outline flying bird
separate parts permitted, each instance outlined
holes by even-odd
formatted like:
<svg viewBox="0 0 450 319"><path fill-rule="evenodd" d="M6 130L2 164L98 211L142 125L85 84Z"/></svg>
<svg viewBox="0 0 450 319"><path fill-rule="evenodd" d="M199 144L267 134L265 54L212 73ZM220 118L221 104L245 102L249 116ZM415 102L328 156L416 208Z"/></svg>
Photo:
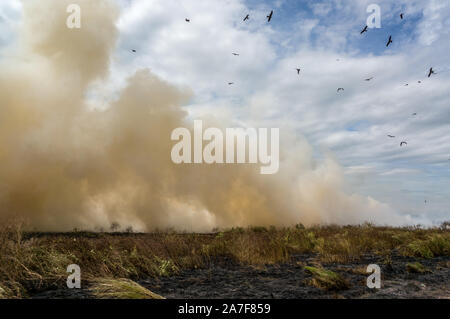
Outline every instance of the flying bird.
<svg viewBox="0 0 450 319"><path fill-rule="evenodd" d="M248 20L249 18L249 14L247 14L243 20L244 21Z"/></svg>
<svg viewBox="0 0 450 319"><path fill-rule="evenodd" d="M233 82L229 82L228 85L233 85L235 83Z"/></svg>
<svg viewBox="0 0 450 319"><path fill-rule="evenodd" d="M190 21L190 19L186 18L185 21L189 23Z"/></svg>
<svg viewBox="0 0 450 319"><path fill-rule="evenodd" d="M372 77L365 79L365 81L370 81L374 78Z"/></svg>
<svg viewBox="0 0 450 319"><path fill-rule="evenodd" d="M338 87L337 92L344 91L344 88L339 88Z"/></svg>
<svg viewBox="0 0 450 319"><path fill-rule="evenodd" d="M423 82L419 81L418 81L419 84Z"/></svg>
<svg viewBox="0 0 450 319"><path fill-rule="evenodd" d="M237 53L231 53L235 56L239 56L239 54Z"/></svg>
<svg viewBox="0 0 450 319"><path fill-rule="evenodd" d="M300 74L301 69L300 68L296 68L298 74Z"/></svg>
<svg viewBox="0 0 450 319"><path fill-rule="evenodd" d="M418 113L413 113L412 116L416 116L417 114Z"/></svg>
<svg viewBox="0 0 450 319"><path fill-rule="evenodd" d="M386 135L390 138L395 138L395 136L391 135Z"/></svg>
<svg viewBox="0 0 450 319"><path fill-rule="evenodd" d="M430 78L432 74L436 74L432 67L431 67L429 71L428 78Z"/></svg>
<svg viewBox="0 0 450 319"><path fill-rule="evenodd" d="M270 22L272 18L273 12L273 11L272 9L270 13L267 17L269 23Z"/></svg>
<svg viewBox="0 0 450 319"><path fill-rule="evenodd" d="M368 31L368 26L366 25L360 33L361 34L362 34Z"/></svg>
<svg viewBox="0 0 450 319"><path fill-rule="evenodd" d="M404 14L402 12L400 15L401 20L402 19L403 19Z"/></svg>
<svg viewBox="0 0 450 319"><path fill-rule="evenodd" d="M386 45L387 48L392 42L393 44L392 37L392 36L389 36L389 39Z"/></svg>
<svg viewBox="0 0 450 319"><path fill-rule="evenodd" d="M407 145L407 142L403 141L400 143L400 147L404 146L402 145Z"/></svg>
<svg viewBox="0 0 450 319"><path fill-rule="evenodd" d="M136 50L134 49L130 50L134 53L136 53Z"/></svg>
<svg viewBox="0 0 450 319"><path fill-rule="evenodd" d="M408 83L404 85L406 86L410 85L408 84Z"/></svg>

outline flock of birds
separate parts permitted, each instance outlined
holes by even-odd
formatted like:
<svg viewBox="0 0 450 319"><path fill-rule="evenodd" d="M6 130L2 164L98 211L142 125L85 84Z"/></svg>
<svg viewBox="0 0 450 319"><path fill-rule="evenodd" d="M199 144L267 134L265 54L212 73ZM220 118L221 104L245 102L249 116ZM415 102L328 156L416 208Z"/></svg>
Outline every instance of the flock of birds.
<svg viewBox="0 0 450 319"><path fill-rule="evenodd" d="M432 66L428 71L427 77L430 78L431 76L436 74ZM393 43L393 38L390 34L385 47L388 47ZM269 24L272 19L274 11L272 10L266 17ZM362 35L368 32L369 28L366 24L360 33ZM250 14L245 14L247 15L243 18L243 22L247 22L250 18ZM406 146L408 145L407 141L400 141L400 147ZM337 93L344 92L344 88L341 87L337 88ZM374 79L374 76L363 79L368 82ZM297 67L295 69L299 76L301 72L301 68ZM387 137L393 139L397 137L388 133ZM400 19L403 20L404 18L404 13L400 13ZM188 17L184 20L188 23L192 22ZM233 56L239 56L239 53L233 52L232 53ZM228 82L228 85L233 85L235 82ZM412 113L412 116L417 116L417 113ZM131 52L136 53L134 48ZM419 79L418 84L422 83ZM340 59L336 59L336 61L340 61ZM409 86L408 82L405 86ZM425 204L428 202L425 200Z"/></svg>
<svg viewBox="0 0 450 319"><path fill-rule="evenodd" d="M273 10L272 9L269 15L267 15L267 21L270 22L272 18L273 14ZM250 15L248 14L247 13L243 20L244 22L250 19ZM233 52L232 55L237 56L239 56L239 54ZM228 85L232 85L235 83L233 82L228 82ZM185 20L186 22L190 22L190 19L186 18ZM297 69L298 74L300 74L301 69Z"/></svg>
<svg viewBox="0 0 450 319"><path fill-rule="evenodd" d="M268 16L267 17L267 22L270 22L272 19L273 14L273 10L272 9ZM243 20L244 22L250 19L250 15L248 14L247 13ZM189 18L185 18L185 21L188 23L192 22L191 21L191 19ZM131 51L132 53L136 53L137 51L136 49L132 49ZM233 51L232 55L237 56L239 56L239 54L234 52ZM301 69L299 68L297 68L297 73L300 74ZM233 82L228 82L228 85L232 85L235 83Z"/></svg>
<svg viewBox="0 0 450 319"><path fill-rule="evenodd" d="M272 19L274 11L272 9L266 17L268 23L270 23ZM390 34L385 47L389 47L393 42L392 35ZM360 32L361 36L369 31L368 25L365 25L363 29ZM437 73L433 69L433 67L431 67L428 72L428 78ZM250 14L245 14L247 15L243 18L243 22L247 22L250 18ZM405 141L400 141L400 147L406 146L409 144ZM343 92L346 90L341 87L337 88L337 93ZM294 68L299 76L301 72L301 68ZM374 79L374 76L364 79L364 81L370 81ZM404 13L400 13L400 19L403 20L404 18ZM185 18L186 23L191 23L191 19ZM393 135L390 134L386 135L390 138L397 138ZM232 53L233 56L239 56L239 53L233 52ZM235 82L228 82L228 85L233 85ZM418 114L413 112L412 116L416 116ZM136 53L135 49L130 50L134 53ZM418 81L419 85L422 81ZM408 82L405 86L409 86ZM335 60L340 62L340 59Z"/></svg>
<svg viewBox="0 0 450 319"><path fill-rule="evenodd" d="M386 47L390 47L388 46L393 43L393 40L392 35L389 35L388 42L387 40ZM433 74L437 74L436 73L431 66L428 72L428 78L430 78ZM364 34L364 33L368 32L368 27L366 24L362 30L361 30L360 34ZM401 141L400 143L400 147L406 146L409 144L405 141ZM404 18L404 13L400 13L400 19L403 20ZM365 79L365 81L369 81L373 79L373 77ZM395 136L388 134L390 135L386 135L390 138L395 138ZM416 116L417 114L418 113L413 113L412 116ZM422 83L420 80L418 82L419 84ZM405 86L407 86L410 84L406 83ZM338 89L338 93L340 89L344 90L341 88Z"/></svg>
<svg viewBox="0 0 450 319"><path fill-rule="evenodd" d="M430 68L428 74L428 78L432 77L431 76L431 75L436 74L434 70L432 69L434 68ZM400 147L404 146L403 145L407 146L408 143L406 141L402 141L400 144ZM394 138L397 136L390 135L386 135L390 138ZM417 116L417 115L416 111L415 113L412 113L412 116ZM371 79L366 79L366 81L368 81L373 78L369 78ZM422 81L418 81L419 85L421 82ZM408 86L408 84L405 84L405 86Z"/></svg>

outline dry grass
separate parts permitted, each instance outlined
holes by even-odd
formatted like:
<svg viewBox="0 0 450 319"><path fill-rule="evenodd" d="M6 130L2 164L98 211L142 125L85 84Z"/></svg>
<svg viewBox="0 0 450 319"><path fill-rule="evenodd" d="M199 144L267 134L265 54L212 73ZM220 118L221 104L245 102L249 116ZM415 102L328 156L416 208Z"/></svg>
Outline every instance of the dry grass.
<svg viewBox="0 0 450 319"><path fill-rule="evenodd" d="M144 234L122 233L99 233L77 232L60 234L23 232L20 223L3 227L0 231L0 297L26 297L36 291L52 286L63 286L67 277L66 269L69 264L80 264L83 279L108 278L124 278L135 279L173 275L184 269L206 267L210 262L218 259L253 265L275 264L288 261L291 255L305 253L315 254L320 262L325 264L336 262L345 263L358 260L363 254L377 254L383 256L388 263L393 251L408 256L428 258L450 254L450 232L448 227L424 229L418 227L402 228L376 227L369 225L339 227L335 226L320 226L308 228L301 226L280 229L259 227L246 229L238 228L212 234L182 234L171 232Z"/></svg>
<svg viewBox="0 0 450 319"><path fill-rule="evenodd" d="M89 292L94 298L99 299L164 299L163 297L150 291L136 283L128 279L117 279L104 278L100 279L96 279L89 288Z"/></svg>
<svg viewBox="0 0 450 319"><path fill-rule="evenodd" d="M414 262L412 263L408 263L406 266L407 271L411 273L425 273L430 272L432 271L428 269L420 263L418 262Z"/></svg>
<svg viewBox="0 0 450 319"><path fill-rule="evenodd" d="M313 276L312 279L308 281L308 284L312 285L312 286L330 291L335 291L349 289L350 285L346 279L339 274L329 270L320 267L316 267L306 266L305 269L308 272Z"/></svg>

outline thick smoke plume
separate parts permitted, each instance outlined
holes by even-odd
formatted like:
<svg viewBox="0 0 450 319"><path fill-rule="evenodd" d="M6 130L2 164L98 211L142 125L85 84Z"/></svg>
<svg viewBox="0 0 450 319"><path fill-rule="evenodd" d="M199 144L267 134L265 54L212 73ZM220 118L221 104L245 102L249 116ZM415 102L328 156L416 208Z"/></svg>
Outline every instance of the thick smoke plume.
<svg viewBox="0 0 450 319"><path fill-rule="evenodd" d="M191 231L207 231L215 227L258 225L281 225L324 223L356 223L367 221L393 224L404 222L386 206L368 198L345 194L342 190L342 171L333 160L326 160L319 165L312 160L310 147L300 138L281 133L281 160L279 174L259 175L259 165L174 165L169 154L174 143L170 139L172 129L179 127L193 127L183 107L191 96L189 91L176 88L153 75L149 70L141 70L129 78L127 85L106 108L92 108L88 92L94 82L107 78L110 61L118 34L115 24L119 12L109 0L78 0L83 16L82 29L68 29L66 25L68 0L23 1L23 27L19 52L22 59L4 60L0 62L0 215L3 220L15 217L25 218L34 229L66 231L76 228L89 229L108 228L113 222L144 231L167 227Z"/></svg>

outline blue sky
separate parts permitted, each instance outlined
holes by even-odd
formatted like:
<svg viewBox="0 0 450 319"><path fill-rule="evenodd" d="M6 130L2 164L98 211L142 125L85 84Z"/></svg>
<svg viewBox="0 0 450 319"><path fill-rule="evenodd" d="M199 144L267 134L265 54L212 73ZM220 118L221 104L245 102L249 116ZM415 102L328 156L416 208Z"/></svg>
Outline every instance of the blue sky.
<svg viewBox="0 0 450 319"><path fill-rule="evenodd" d="M348 44L340 48L343 53L350 52L357 50L363 55L368 54L380 55L386 53L387 49L383 46L387 41L388 35L392 35L399 43L408 42L413 42L417 40L417 36L414 32L417 25L423 17L423 12L419 11L410 12L404 20L400 19L399 14L406 11L407 5L383 2L379 3L381 11L382 29L372 29L363 36L359 33L365 25L369 14L362 10L357 16L352 12L348 13L348 7L354 4L348 0L348 6L344 2L326 1L245 1L246 6L250 11L255 10L259 11L266 9L266 11L274 9L275 14L273 20L273 29L289 34L292 30L292 27L303 20L316 20L320 27L312 33L308 41L314 46L318 46L317 40L320 40L320 33L322 29L341 28L346 31L343 21L347 22L347 19L360 24L361 28L352 29L352 34L348 34ZM363 3L372 4L377 2L361 1ZM290 35L295 37L295 33ZM279 52L283 55L283 50ZM362 38L366 41L360 41Z"/></svg>
<svg viewBox="0 0 450 319"><path fill-rule="evenodd" d="M157 75L175 85L190 88L194 94L187 108L191 118L210 116L230 120L240 125L271 127L288 127L307 140L317 161L330 156L340 165L345 179L345 188L348 192L368 196L388 205L400 214L413 216L417 222L434 223L450 219L450 81L450 2L435 0L389 0L257 1L231 0L227 1L169 0L117 0L121 10L118 26L120 33L119 42L112 61L110 78L93 89L92 97L107 99L125 85L125 79L138 69L148 67ZM12 0L0 3L0 58L17 43L20 12L18 1ZM370 3L380 4L382 27L360 35L369 14L365 10ZM438 73L429 79L425 76L431 66ZM269 25L264 18L273 9L275 14ZM388 48L384 47L390 34L395 42ZM250 20L244 24L242 20L246 13L250 13ZM400 147L400 141L408 141L407 147ZM338 87L346 88L343 93L335 92ZM130 54L130 48L137 49L137 55ZM399 18L400 11L405 13L404 21ZM295 70L298 66L302 69L299 77ZM239 52L239 57L232 56L230 52ZM190 17L191 23L187 24L183 19ZM227 82L235 82L233 87L228 87ZM374 76L372 82L363 80ZM388 134L396 135L392 140Z"/></svg>

